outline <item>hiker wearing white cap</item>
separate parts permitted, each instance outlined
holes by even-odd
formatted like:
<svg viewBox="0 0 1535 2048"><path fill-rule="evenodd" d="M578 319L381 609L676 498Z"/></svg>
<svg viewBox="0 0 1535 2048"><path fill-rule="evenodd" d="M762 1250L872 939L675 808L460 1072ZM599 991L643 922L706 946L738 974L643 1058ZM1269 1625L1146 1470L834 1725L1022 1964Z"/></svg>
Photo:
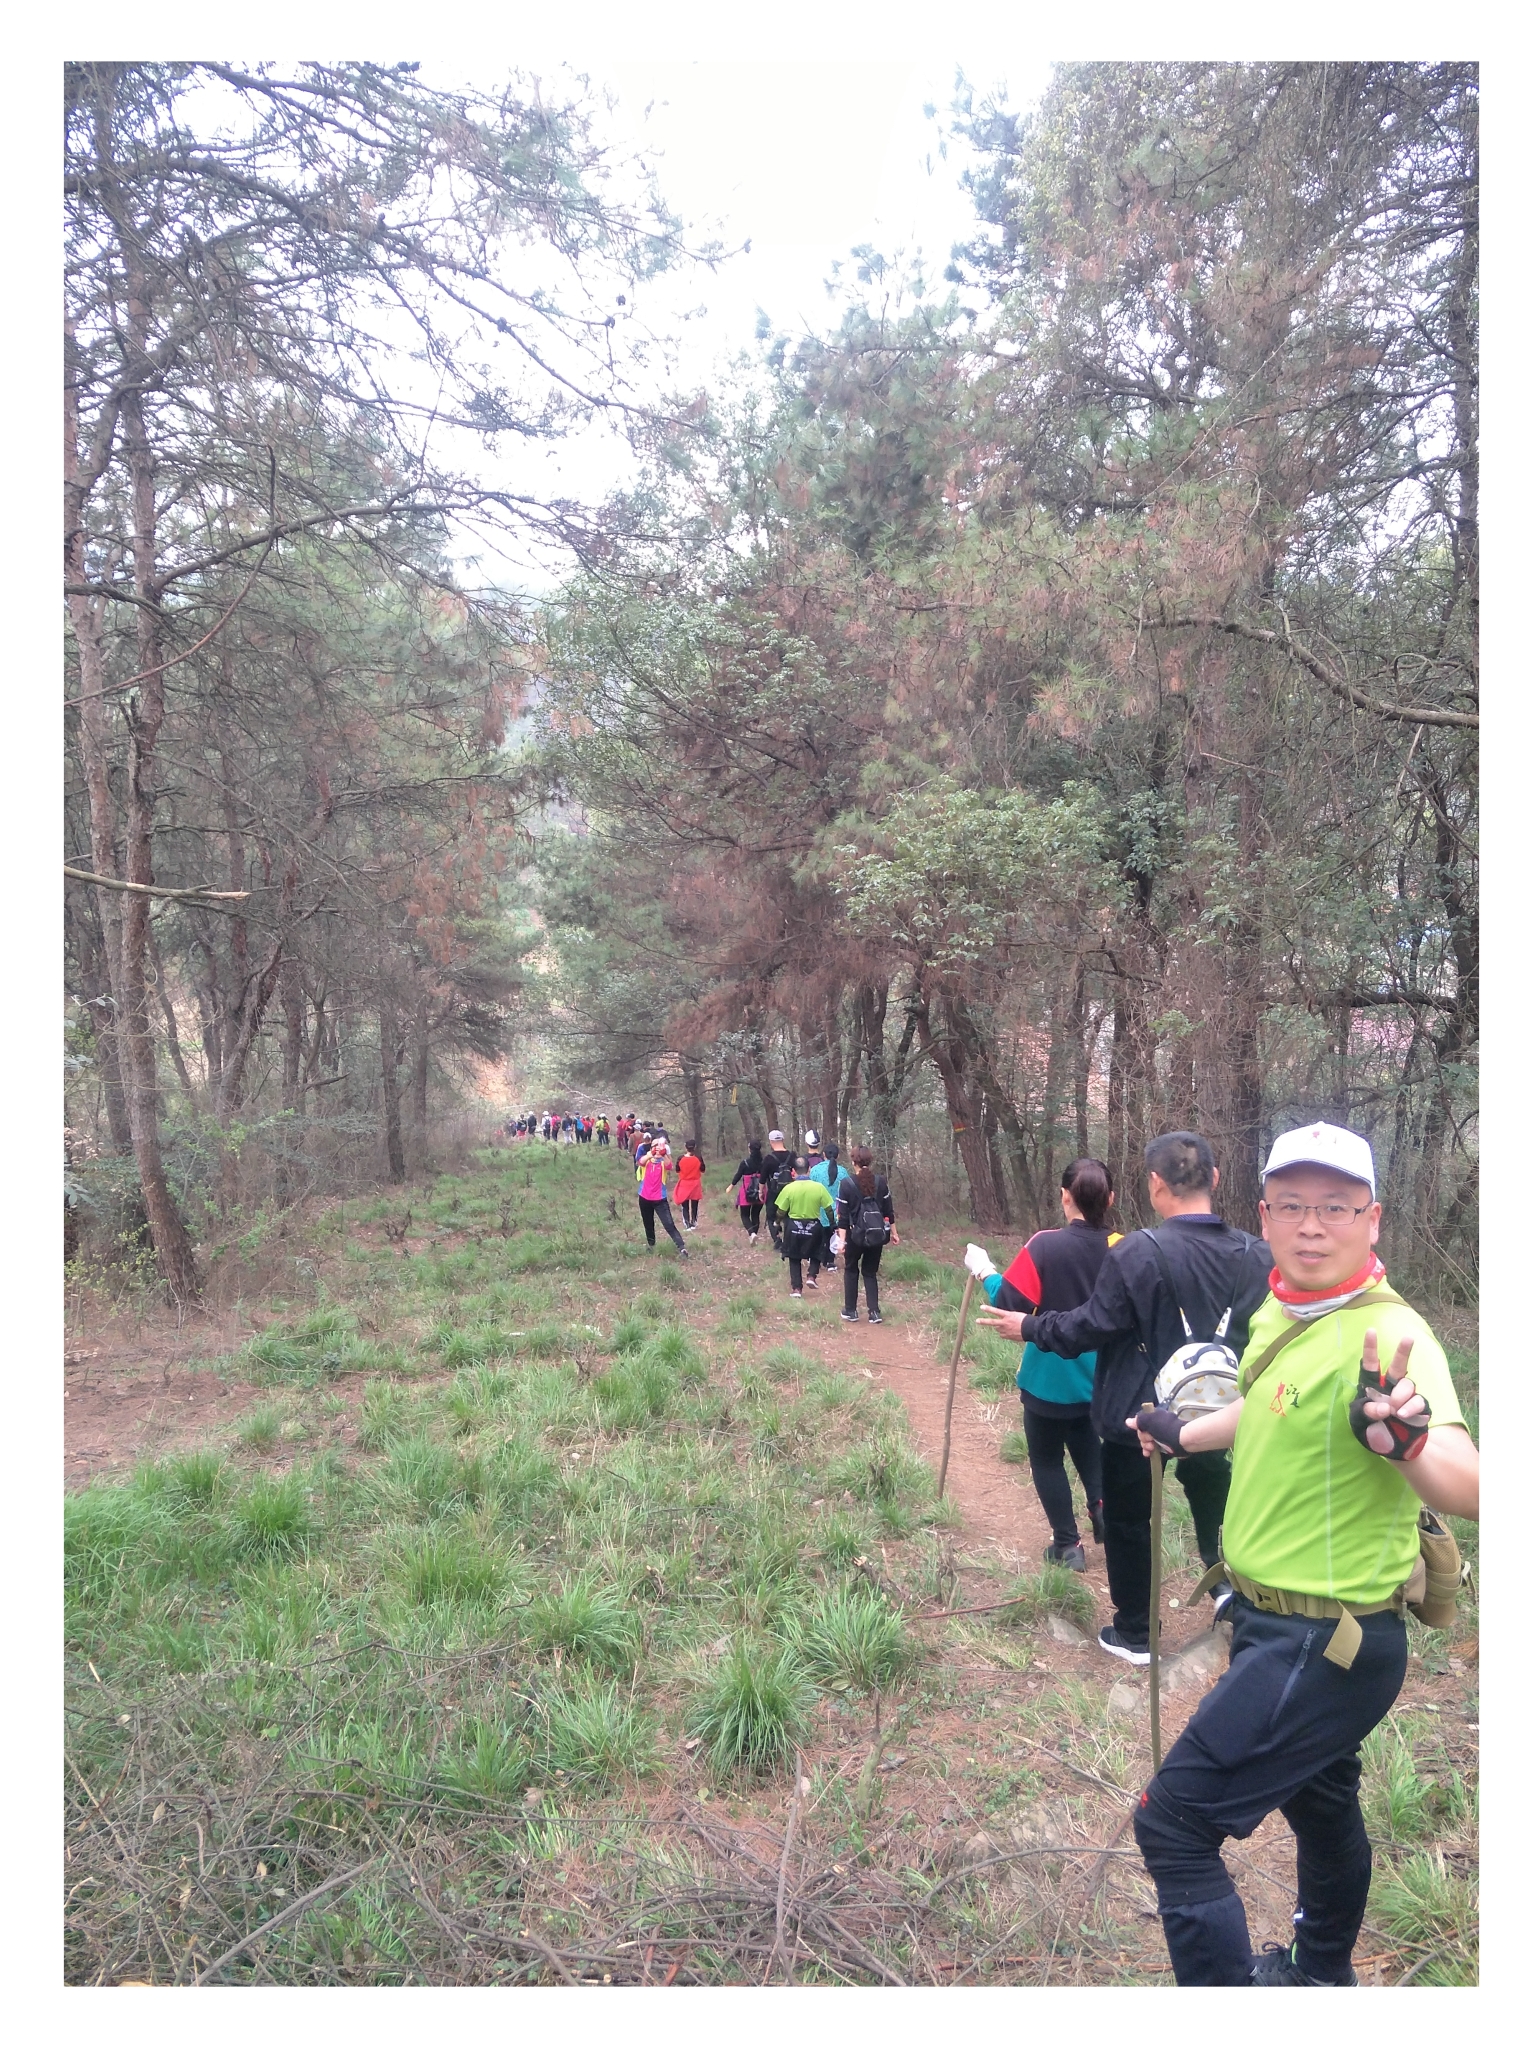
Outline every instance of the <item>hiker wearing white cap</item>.
<svg viewBox="0 0 1535 2048"><path fill-rule="evenodd" d="M1452 1539L1424 1508L1474 1518L1479 1507L1478 1454L1464 1426L1443 1352L1425 1321L1390 1289L1376 1250L1381 1213L1370 1146L1359 1134L1321 1122L1282 1134L1265 1165L1261 1221L1274 1262L1271 1294L1253 1319L1234 1400L1188 1421L1164 1408L1127 1418L1149 1452L1234 1449L1222 1543L1233 1627L1231 1666L1199 1707L1141 1798L1134 1826L1157 1896L1175 1977L1179 1985L1342 1986L1357 1982L1350 1959L1371 1887L1371 1851L1359 1809L1360 1745L1395 1702L1407 1667L1406 1608L1435 1627L1451 1621L1457 1566ZM1226 1838L1245 1838L1276 1808L1297 1836L1296 1939L1252 1958L1245 1913L1219 1853Z"/></svg>

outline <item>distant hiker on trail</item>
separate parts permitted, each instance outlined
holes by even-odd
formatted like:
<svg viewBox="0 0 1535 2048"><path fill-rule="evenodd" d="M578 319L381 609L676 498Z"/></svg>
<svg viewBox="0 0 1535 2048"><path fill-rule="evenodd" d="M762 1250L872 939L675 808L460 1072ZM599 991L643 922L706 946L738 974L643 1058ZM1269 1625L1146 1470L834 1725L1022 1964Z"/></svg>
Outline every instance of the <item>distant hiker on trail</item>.
<svg viewBox="0 0 1535 2048"><path fill-rule="evenodd" d="M1134 1833L1154 1883L1173 1972L1178 1985L1345 1986L1357 1983L1351 1958L1371 1890L1371 1848L1359 1810L1360 1744L1392 1708L1407 1671L1406 1607L1437 1628L1452 1620L1459 1558L1443 1525L1424 1527L1422 1508L1474 1519L1479 1511L1479 1454L1464 1426L1444 1354L1424 1319L1391 1291L1375 1248L1381 1215L1370 1145L1358 1133L1320 1122L1277 1138L1265 1168L1260 1216L1273 1265L1272 1291L1253 1318L1238 1381L1245 1397L1185 1421L1163 1406L1144 1416L1127 1404L1120 1420L1136 1427L1146 1454L1234 1451L1223 1538L1233 1629L1230 1667L1199 1705L1135 1809ZM1246 1839L1277 1807L1297 1838L1295 1940L1252 1957L1246 1915L1220 1854L1226 1838Z"/></svg>
<svg viewBox="0 0 1535 2048"><path fill-rule="evenodd" d="M739 1164L728 1186L738 1189L736 1201L743 1228L747 1232L750 1243L756 1243L759 1232L763 1205L767 1192L761 1140L755 1138L750 1141L747 1155Z"/></svg>
<svg viewBox="0 0 1535 2048"><path fill-rule="evenodd" d="M1043 1553L1045 1561L1085 1572L1087 1560L1075 1517L1065 1459L1068 1450L1083 1488L1095 1543L1104 1544L1101 1444L1089 1420L1096 1356L1092 1351L1069 1359L1042 1352L1034 1342L1026 1342L1017 1376L1031 1473L1038 1498L1051 1524L1052 1541ZM1106 1163L1085 1157L1068 1164L1061 1181L1061 1203L1067 1226L1039 1231L1032 1236L1003 1275L980 1246L967 1246L965 1266L980 1279L992 1309L1008 1312L1071 1309L1090 1299L1106 1255L1122 1234L1111 1230L1112 1178ZM985 1324L1000 1321L983 1311L978 1320Z"/></svg>
<svg viewBox="0 0 1535 2048"><path fill-rule="evenodd" d="M843 1241L844 1303L840 1319L856 1323L859 1280L861 1272L870 1324L880 1324L878 1271L885 1242L900 1243L894 1229L894 1210L888 1182L874 1173L872 1152L862 1145L852 1151L854 1173L840 1172L836 1222Z"/></svg>
<svg viewBox="0 0 1535 2048"><path fill-rule="evenodd" d="M599 1147L607 1147L610 1143L610 1125L608 1117L604 1114L597 1119L596 1130L596 1141Z"/></svg>
<svg viewBox="0 0 1535 2048"><path fill-rule="evenodd" d="M818 1160L812 1159L810 1177L823 1181L831 1192L834 1204L840 1203L843 1192L852 1184L853 1174L839 1164L839 1148L834 1142L824 1147L824 1156ZM836 1271L836 1259L828 1239L824 1257L824 1266L827 1271Z"/></svg>
<svg viewBox="0 0 1535 2048"><path fill-rule="evenodd" d="M656 1137L637 1154L636 1179L639 1208L648 1246L655 1249L655 1224L658 1219L684 1259L689 1255L673 1219L665 1182L672 1171L669 1148L664 1138Z"/></svg>
<svg viewBox="0 0 1535 2048"><path fill-rule="evenodd" d="M816 1289L824 1219L834 1213L830 1193L823 1183L810 1179L808 1158L800 1156L792 1163L791 1178L774 1200L783 1232L783 1254L789 1261L791 1298L800 1300L807 1277L809 1286ZM808 1261L808 1277L801 1268Z"/></svg>
<svg viewBox="0 0 1535 2048"><path fill-rule="evenodd" d="M771 1238L780 1256L784 1255L783 1223L777 1208L777 1197L789 1183L794 1174L794 1156L787 1152L783 1130L772 1129L768 1134L768 1150L764 1155L764 1164L767 1214Z"/></svg>
<svg viewBox="0 0 1535 2048"><path fill-rule="evenodd" d="M1217 1332L1240 1355L1251 1317L1267 1294L1269 1257L1262 1242L1213 1215L1211 1202L1219 1177L1208 1142L1195 1133L1173 1132L1154 1138L1145 1150L1150 1201L1162 1221L1158 1229L1131 1233L1106 1256L1089 1300L1077 1308L1019 1315L988 1309L979 1321L1061 1357L1097 1352L1090 1419L1102 1442L1104 1550L1115 1620L1099 1630L1098 1645L1111 1655L1140 1666L1150 1663L1151 1493L1149 1469L1125 1417L1152 1398L1157 1370L1190 1338L1209 1339ZM1176 1469L1192 1510L1198 1551L1207 1567L1215 1562L1231 1472L1224 1450L1180 1457ZM1217 1616L1231 1595L1223 1581L1215 1587Z"/></svg>
<svg viewBox="0 0 1535 2048"><path fill-rule="evenodd" d="M700 1153L697 1139L689 1138L678 1161L675 1195L682 1212L684 1229L690 1232L696 1230L702 1189L702 1180L706 1167Z"/></svg>

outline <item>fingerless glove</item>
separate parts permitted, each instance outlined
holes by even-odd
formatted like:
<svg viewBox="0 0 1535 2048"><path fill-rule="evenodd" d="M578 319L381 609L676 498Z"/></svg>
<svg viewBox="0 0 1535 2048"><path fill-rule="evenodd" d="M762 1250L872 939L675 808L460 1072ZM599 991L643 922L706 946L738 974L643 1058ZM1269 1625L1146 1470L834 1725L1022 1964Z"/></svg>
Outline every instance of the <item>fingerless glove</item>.
<svg viewBox="0 0 1535 2048"><path fill-rule="evenodd" d="M1366 1449L1391 1461L1408 1462L1424 1449L1432 1413L1426 1398L1420 1395L1423 1402L1422 1412L1408 1418L1395 1414L1388 1417L1371 1417L1365 1414L1365 1403L1380 1399L1390 1391L1390 1384L1384 1375L1378 1377L1362 1366L1360 1373L1358 1391L1347 1413L1353 1434ZM1391 1448L1385 1452L1377 1451L1368 1439L1367 1432L1373 1423L1384 1427L1391 1436Z"/></svg>
<svg viewBox="0 0 1535 2048"><path fill-rule="evenodd" d="M1177 1455L1181 1449L1181 1439L1184 1423L1171 1409L1159 1406L1140 1413L1136 1419L1137 1428L1167 1453Z"/></svg>

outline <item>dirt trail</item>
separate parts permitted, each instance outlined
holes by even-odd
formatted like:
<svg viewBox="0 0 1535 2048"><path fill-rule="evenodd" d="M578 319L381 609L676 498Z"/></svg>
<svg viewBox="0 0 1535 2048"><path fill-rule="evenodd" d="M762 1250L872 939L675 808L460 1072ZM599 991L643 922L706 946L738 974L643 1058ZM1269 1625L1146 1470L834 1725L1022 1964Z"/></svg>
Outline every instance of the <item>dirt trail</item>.
<svg viewBox="0 0 1535 2048"><path fill-rule="evenodd" d="M929 1298L896 1281L881 1285L881 1325L841 1323L842 1275L823 1276L818 1290L797 1304L788 1298L787 1273L764 1230L755 1247L747 1242L732 1213L726 1222L705 1214L694 1242L714 1275L725 1269L730 1293L752 1287L768 1295L768 1331L847 1371L862 1372L901 1397L917 1448L936 1470L940 1463L955 1310L936 1311ZM955 1394L946 1495L963 1519L954 1541L960 1588L956 1604L980 1604L996 1597L996 1581L983 1568L998 1565L1020 1574L1037 1570L1051 1533L1026 1469L1003 1463L997 1452L1005 1430L1019 1426L1015 1397L991 1403L967 1387L968 1362L961 1360ZM1186 1682L1163 1699L1164 1740L1171 1743L1226 1660L1209 1639L1207 1603L1196 1620L1165 1616L1164 1655L1194 1649ZM1101 1689L1130 1685L1137 1695L1136 1719L1145 1714L1146 1673L1107 1656L1090 1640L1075 1644L1051 1640L1031 1667L1035 1673L1085 1679ZM1089 1636L1113 1617L1102 1553L1084 1528L1088 1586L1096 1608ZM932 1257L960 1266L965 1240L923 1232L921 1248ZM1198 1668L1205 1651L1215 1652L1207 1669Z"/></svg>

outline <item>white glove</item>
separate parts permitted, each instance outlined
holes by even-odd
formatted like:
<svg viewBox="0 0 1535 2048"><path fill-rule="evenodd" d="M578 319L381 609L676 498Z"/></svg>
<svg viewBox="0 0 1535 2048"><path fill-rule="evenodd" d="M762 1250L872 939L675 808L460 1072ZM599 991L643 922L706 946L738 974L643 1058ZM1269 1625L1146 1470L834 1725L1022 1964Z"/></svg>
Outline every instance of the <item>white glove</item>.
<svg viewBox="0 0 1535 2048"><path fill-rule="evenodd" d="M963 1262L966 1270L978 1280L983 1280L999 1270L983 1247L970 1242L967 1246Z"/></svg>

